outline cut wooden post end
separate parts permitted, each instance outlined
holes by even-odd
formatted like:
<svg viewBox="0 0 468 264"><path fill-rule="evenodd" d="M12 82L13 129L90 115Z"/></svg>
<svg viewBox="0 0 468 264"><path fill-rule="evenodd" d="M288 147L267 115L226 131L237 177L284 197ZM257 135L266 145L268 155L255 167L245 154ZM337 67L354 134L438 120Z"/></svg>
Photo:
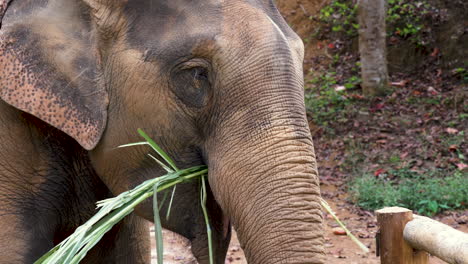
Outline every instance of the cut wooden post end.
<svg viewBox="0 0 468 264"><path fill-rule="evenodd" d="M403 233L406 224L413 219L412 211L405 208L397 207L388 207L375 211L380 229L380 235L379 239L381 264L393 264L397 263L402 264L428 264L428 255L425 251L414 250L409 243L404 240Z"/></svg>

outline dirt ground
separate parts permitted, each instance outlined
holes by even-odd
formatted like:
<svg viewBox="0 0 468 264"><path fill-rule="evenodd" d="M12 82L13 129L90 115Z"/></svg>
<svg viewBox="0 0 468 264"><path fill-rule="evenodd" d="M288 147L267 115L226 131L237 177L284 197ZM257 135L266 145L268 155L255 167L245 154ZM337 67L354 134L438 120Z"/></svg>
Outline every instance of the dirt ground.
<svg viewBox="0 0 468 264"><path fill-rule="evenodd" d="M342 236L334 235L332 229L338 226L336 222L328 215L324 214L325 221L324 226L325 234L326 264L375 264L380 263L379 258L375 256L375 235L377 231L376 219L373 213L361 210L355 207L346 201L346 194L338 192L336 187L332 185L322 185L322 196L325 198L339 218L344 222L348 229L364 243L371 251L367 254L362 252L357 245L346 236ZM163 236L164 236L164 263L171 264L195 264L197 263L190 251L190 243L184 238L165 229ZM468 219L468 211L463 212L450 212L434 217L436 219L455 228L464 232L468 232L468 227L466 223ZM245 258L236 235L234 233L227 256L225 264L247 264ZM153 231L152 234L152 264L156 264L156 252ZM431 256L429 264L441 264L446 262Z"/></svg>

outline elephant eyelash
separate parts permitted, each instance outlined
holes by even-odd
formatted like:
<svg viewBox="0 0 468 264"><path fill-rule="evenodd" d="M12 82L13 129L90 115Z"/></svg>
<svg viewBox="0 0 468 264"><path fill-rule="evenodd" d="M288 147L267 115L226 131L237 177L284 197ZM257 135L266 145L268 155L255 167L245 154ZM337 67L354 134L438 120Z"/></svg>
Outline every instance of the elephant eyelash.
<svg viewBox="0 0 468 264"><path fill-rule="evenodd" d="M197 67L193 69L193 76L194 80L209 81L209 74L207 69L201 67Z"/></svg>

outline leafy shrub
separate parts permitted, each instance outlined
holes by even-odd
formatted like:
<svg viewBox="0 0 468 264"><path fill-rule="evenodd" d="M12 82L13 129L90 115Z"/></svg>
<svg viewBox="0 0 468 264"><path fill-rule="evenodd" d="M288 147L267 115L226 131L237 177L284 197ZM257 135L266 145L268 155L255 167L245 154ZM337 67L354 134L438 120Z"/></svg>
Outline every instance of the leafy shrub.
<svg viewBox="0 0 468 264"><path fill-rule="evenodd" d="M305 103L308 111L312 116L315 122L325 128L331 122L340 119L345 112L346 106L350 105L351 101L345 94L345 90L339 91L336 90L337 82L334 72L330 72L322 76L316 77L308 82L314 87L306 91L305 98ZM359 83L361 79L357 78L348 81L344 84L345 89L353 87Z"/></svg>
<svg viewBox="0 0 468 264"><path fill-rule="evenodd" d="M426 1L392 0L388 0L387 15L386 21L387 23L387 32L388 36L392 36L403 39L407 39L420 46L427 46L431 40L430 33L431 33L430 26L441 20L439 10L432 6ZM323 25L320 31L323 33L344 33L349 37L354 37L358 35L359 25L357 21L357 5L355 1L347 0L333 0L332 2L321 9L318 19Z"/></svg>
<svg viewBox="0 0 468 264"><path fill-rule="evenodd" d="M357 35L357 30L359 27L356 17L357 17L357 6L350 3L346 1L333 1L331 3L320 10L319 20L326 25L326 29L331 29L332 32L343 32L352 37Z"/></svg>

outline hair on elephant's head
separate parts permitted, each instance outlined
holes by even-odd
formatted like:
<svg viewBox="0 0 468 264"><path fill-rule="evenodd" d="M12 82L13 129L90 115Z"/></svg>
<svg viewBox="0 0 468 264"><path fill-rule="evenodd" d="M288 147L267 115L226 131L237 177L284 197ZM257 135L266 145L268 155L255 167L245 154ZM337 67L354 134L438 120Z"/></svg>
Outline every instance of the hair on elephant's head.
<svg viewBox="0 0 468 264"><path fill-rule="evenodd" d="M164 174L163 170L145 154L150 150L144 146L116 149L120 145L140 140L136 129L141 128L163 147L181 168L203 164L208 165L210 190L209 213L214 226L214 237L217 263L223 263L230 236L230 222L235 226L249 263L321 263L323 254L318 179L312 142L305 115L302 72L303 44L279 14L272 0L13 0L5 16L0 33L0 97L9 104L40 119L70 136L87 150L95 171L113 193L118 194L146 180ZM198 182L177 187L171 218L163 225L191 239L193 251L201 264L207 259L206 233L200 208ZM137 208L137 214L152 220L151 201Z"/></svg>

